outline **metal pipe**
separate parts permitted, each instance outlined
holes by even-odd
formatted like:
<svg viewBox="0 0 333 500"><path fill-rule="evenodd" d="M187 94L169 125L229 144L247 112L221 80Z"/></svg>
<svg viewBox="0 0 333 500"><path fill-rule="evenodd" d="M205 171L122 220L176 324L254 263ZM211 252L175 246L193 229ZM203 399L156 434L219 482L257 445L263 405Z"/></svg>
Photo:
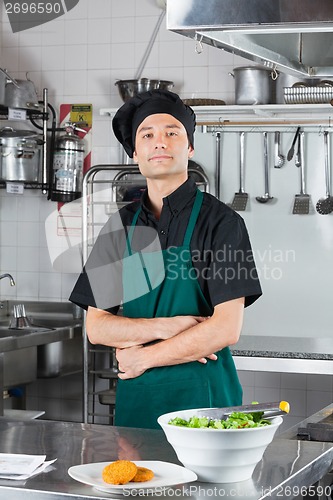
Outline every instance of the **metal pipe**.
<svg viewBox="0 0 333 500"><path fill-rule="evenodd" d="M43 92L43 145L42 168L42 183L43 187L42 191L44 195L48 192L46 187L48 183L47 168L48 149L47 140L47 128L48 119L47 121L48 107L48 89L44 87Z"/></svg>
<svg viewBox="0 0 333 500"><path fill-rule="evenodd" d="M220 132L216 132L216 155L215 176L215 195L219 200L220 198L220 181L221 173L220 175L221 163L221 134Z"/></svg>
<svg viewBox="0 0 333 500"><path fill-rule="evenodd" d="M163 10L159 17L156 25L153 32L150 40L147 47L139 66L135 76L135 79L140 79L144 68L145 66L152 49L154 43L162 22L165 16L166 12L167 11Z"/></svg>

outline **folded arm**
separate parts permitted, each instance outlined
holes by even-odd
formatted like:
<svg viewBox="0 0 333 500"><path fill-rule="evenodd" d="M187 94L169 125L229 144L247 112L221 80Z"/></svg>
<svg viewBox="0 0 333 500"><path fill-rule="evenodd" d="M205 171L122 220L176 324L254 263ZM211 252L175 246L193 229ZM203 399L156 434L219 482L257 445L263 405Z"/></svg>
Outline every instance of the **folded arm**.
<svg viewBox="0 0 333 500"><path fill-rule="evenodd" d="M186 316L180 316L160 318L132 318L117 316L97 308L89 307L87 312L86 323L87 334L89 339L92 344L98 344L120 348L126 348L160 340L165 340L178 334L206 320L204 317Z"/></svg>
<svg viewBox="0 0 333 500"><path fill-rule="evenodd" d="M140 375L150 368L155 367L177 365L205 358L227 346L235 344L239 338L242 326L244 306L244 298L239 298L217 305L214 309L213 315L205 321L200 322L172 337L166 339L162 342L145 346L143 345L137 345L124 349L117 349L117 357L120 371L119 378L124 379L134 378Z"/></svg>

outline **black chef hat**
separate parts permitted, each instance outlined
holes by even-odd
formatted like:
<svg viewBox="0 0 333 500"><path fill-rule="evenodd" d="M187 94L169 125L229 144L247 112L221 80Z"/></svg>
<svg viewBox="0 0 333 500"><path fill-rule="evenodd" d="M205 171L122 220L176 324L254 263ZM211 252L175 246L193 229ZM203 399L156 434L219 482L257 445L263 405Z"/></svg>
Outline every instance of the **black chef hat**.
<svg viewBox="0 0 333 500"><path fill-rule="evenodd" d="M148 116L154 114L164 113L172 115L183 124L186 130L190 144L194 146L194 139L195 123L196 119L195 114L191 107L185 105L178 95L172 92L165 90L154 90L142 93L128 100L124 105L119 108L112 121L113 130L115 135L124 148L128 156L132 158L135 148L135 138L137 129L144 119Z"/></svg>

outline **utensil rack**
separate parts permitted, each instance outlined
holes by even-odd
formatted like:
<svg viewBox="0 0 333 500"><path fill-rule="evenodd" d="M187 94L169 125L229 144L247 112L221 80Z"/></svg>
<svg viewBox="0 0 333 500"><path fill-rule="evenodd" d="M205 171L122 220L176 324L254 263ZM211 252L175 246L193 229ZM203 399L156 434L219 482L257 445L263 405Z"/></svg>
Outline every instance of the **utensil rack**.
<svg viewBox="0 0 333 500"><path fill-rule="evenodd" d="M86 262L101 229L111 215L130 202L123 202L123 196L128 187L140 186L145 187L146 183L145 178L141 175L137 165L113 164L115 165L98 165L91 167L85 175L83 180L82 197L82 250L83 262ZM117 380L117 363L114 349L108 346L92 345L89 341L86 330L86 315L84 315L83 323L83 423L98 423L112 425L114 420L115 399ZM193 168L188 168L189 175L194 175L198 188L206 192L210 192L209 180L205 173Z"/></svg>

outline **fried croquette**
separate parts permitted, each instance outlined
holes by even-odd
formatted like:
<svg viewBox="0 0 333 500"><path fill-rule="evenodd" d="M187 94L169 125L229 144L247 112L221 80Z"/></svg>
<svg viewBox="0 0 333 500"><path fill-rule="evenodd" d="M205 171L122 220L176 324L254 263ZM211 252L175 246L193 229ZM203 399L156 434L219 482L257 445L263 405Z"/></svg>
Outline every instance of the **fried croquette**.
<svg viewBox="0 0 333 500"><path fill-rule="evenodd" d="M133 479L132 478L131 482L145 482L150 480L153 479L154 475L154 472L151 470L147 468L143 467L137 467L137 472Z"/></svg>
<svg viewBox="0 0 333 500"><path fill-rule="evenodd" d="M104 468L102 472L102 476L103 480L107 483L118 485L126 484L132 480L135 476L137 472L138 468L133 462L125 460L118 460L108 465Z"/></svg>

